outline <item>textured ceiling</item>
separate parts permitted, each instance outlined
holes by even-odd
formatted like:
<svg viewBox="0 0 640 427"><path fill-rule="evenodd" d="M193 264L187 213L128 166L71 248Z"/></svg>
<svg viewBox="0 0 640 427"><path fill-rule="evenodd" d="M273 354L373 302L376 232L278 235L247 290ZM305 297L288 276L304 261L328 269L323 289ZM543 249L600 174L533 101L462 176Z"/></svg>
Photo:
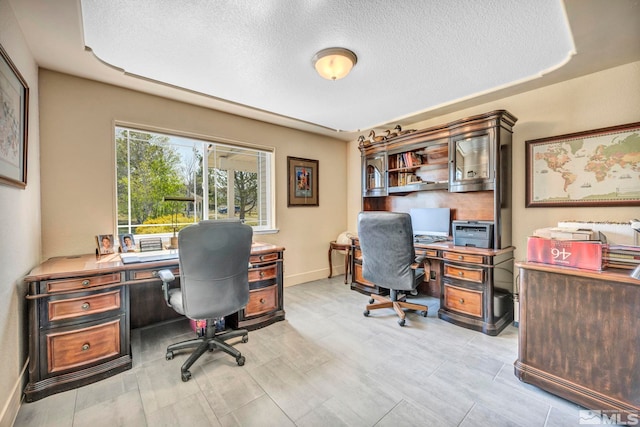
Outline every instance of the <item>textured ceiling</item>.
<svg viewBox="0 0 640 427"><path fill-rule="evenodd" d="M466 6L459 16L450 7L454 1L420 1L420 7L407 8L408 2L349 1L340 5L342 15L366 6L349 27L358 28L354 33L388 31L401 49L390 52L378 50L376 38L360 38L357 45L338 36L335 23L319 20L317 12L311 17L298 13L294 16L290 10L281 11L291 20L276 26L277 17L271 19L270 31L289 34L290 38L303 39L305 34L313 35L307 46L299 45L298 51L286 51L281 61L289 61L296 57L299 64L289 65L299 71L279 69L263 83L246 79L241 83L265 98L262 91L276 91L275 99L279 99L281 93L309 91L311 85L317 86L314 97L307 95L297 102L291 117L223 99L138 76L130 70L108 66L84 46L91 46L85 39L81 0L0 0L9 3L30 50L39 67L265 122L352 142L378 123L375 130L392 129L397 123L407 128L418 122L632 62L640 61L640 0L563 0L576 52L565 65L539 77L514 84L508 83L476 96L470 91L461 91L461 87L491 79L494 75L521 63L520 55L527 59L538 43L536 38L532 46L523 48L513 44L512 34L534 17L539 17L539 7L544 9L545 1L513 0L501 2L505 8L512 3L535 3L535 9L525 21L501 23L496 20L496 3L483 0L454 0ZM318 49L338 44L354 49L359 56L359 61L351 75L339 82L324 81L316 75L309 61ZM506 25L506 35L489 40L489 53L485 62L475 67L465 59L469 50L476 51L481 40L468 39L469 47L462 43L462 34L452 30L459 20L483 22L488 31L497 31ZM423 44L431 47L435 24L427 24L430 18L440 20L451 40L463 46L457 54L447 45L443 55L451 62L445 62L434 52L419 55L423 62L422 69L413 69L398 64L406 57L415 56ZM360 116L366 124L356 124L362 131L340 132L315 124L327 113L345 116L348 120ZM423 67L444 67L452 73L462 74L461 81L450 87L434 76L435 71ZM241 16L226 36L234 39L245 37L250 20ZM219 0L179 1L184 9L204 4L227 7L238 7L239 1L227 3ZM428 16L417 27L398 17L400 6L414 15ZM174 26L144 16L136 25L163 28ZM256 54L250 46L246 55L257 58L273 54L272 45L262 47ZM403 78L411 83L408 95L400 95L396 86ZM342 100L341 96L347 86L356 88L363 94ZM379 13L382 18L364 27L362 18ZM289 77L284 90L274 84L281 74ZM184 44L179 55L185 55L191 44L200 45L201 38ZM330 106L318 108L319 113L308 113L319 100ZM295 118L303 107L309 117L306 122ZM159 0L139 0L136 5L161 4ZM264 12L268 5L256 0L255 7ZM377 8L388 8L392 2L392 13L376 12ZM307 25L323 24L320 30L307 30ZM125 3L114 0L100 1L125 7ZM191 35L190 23L181 27L181 31ZM292 4L298 9L311 3L301 1ZM220 16L210 22L219 24L227 18ZM432 101L435 93L448 100ZM405 46L413 46L410 54L402 53ZM635 98L640 102L640 93L628 93ZM176 59L164 68L172 68ZM119 47L125 48L129 42L123 42ZM335 125L346 130L351 126ZM253 17L256 12L251 9L248 14ZM502 62L489 60L497 56ZM323 27L333 29L325 34ZM117 29L124 30L124 21ZM299 81L305 75L305 84Z"/></svg>
<svg viewBox="0 0 640 427"><path fill-rule="evenodd" d="M512 1L494 0L468 0L446 1L406 0L395 2L384 0L262 0L192 1L80 0L85 45L102 61L131 75L139 76L240 105L335 130L357 131L372 128L429 110L536 78L565 64L576 51L561 0ZM335 46L348 48L358 55L358 63L347 78L333 82L319 78L310 60L318 50Z"/></svg>

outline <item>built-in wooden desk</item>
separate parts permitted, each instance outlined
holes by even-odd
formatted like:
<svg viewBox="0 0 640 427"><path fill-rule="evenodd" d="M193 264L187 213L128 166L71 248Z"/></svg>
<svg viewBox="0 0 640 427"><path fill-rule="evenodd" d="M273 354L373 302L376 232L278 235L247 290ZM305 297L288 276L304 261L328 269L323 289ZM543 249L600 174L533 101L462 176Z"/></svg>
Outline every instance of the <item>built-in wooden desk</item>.
<svg viewBox="0 0 640 427"><path fill-rule="evenodd" d="M51 258L33 269L25 279L28 285L29 341L29 381L25 389L25 399L29 402L63 391L91 383L131 368L130 329L180 316L166 306L157 273L160 269L170 269L179 278L179 259L129 264L123 264L118 254L99 257L88 255ZM225 319L230 327L256 329L284 319L283 288L283 248L271 244L253 243L249 270L250 296L247 307Z"/></svg>
<svg viewBox="0 0 640 427"><path fill-rule="evenodd" d="M520 305L518 358L515 364L515 374L521 381L535 385L545 390L593 410L613 411L622 417L617 422L624 423L627 415L640 413L640 281L630 277L630 270L609 269L602 271L593 271L526 262L515 264L519 268L520 282Z"/></svg>
<svg viewBox="0 0 640 427"><path fill-rule="evenodd" d="M450 241L427 244L415 244L416 255L426 254L425 264L429 266L430 274L425 279L420 291L429 295L441 298L438 318L460 326L479 331L489 335L498 335L513 319L512 289L513 285L513 258L514 246L501 249L486 249L453 245ZM352 289L365 294L378 294L387 291L362 278L362 257L358 239L354 237L352 249Z"/></svg>

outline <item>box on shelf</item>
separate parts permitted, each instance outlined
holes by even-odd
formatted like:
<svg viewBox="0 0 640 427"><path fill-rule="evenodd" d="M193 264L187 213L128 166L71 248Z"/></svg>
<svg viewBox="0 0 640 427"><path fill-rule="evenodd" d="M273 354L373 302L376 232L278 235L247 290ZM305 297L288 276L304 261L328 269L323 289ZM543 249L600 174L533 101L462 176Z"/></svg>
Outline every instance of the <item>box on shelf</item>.
<svg viewBox="0 0 640 427"><path fill-rule="evenodd" d="M603 244L597 240L591 241L563 240L540 238L542 237L529 237L527 244L527 260L531 262L536 262L555 265L594 270L602 270L602 264Z"/></svg>

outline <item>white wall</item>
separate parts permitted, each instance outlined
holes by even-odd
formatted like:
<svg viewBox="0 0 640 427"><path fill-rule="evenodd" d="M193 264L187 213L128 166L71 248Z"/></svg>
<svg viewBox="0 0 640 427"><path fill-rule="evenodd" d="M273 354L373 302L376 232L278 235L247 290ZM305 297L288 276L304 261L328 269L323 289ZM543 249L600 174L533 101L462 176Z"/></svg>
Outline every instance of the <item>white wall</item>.
<svg viewBox="0 0 640 427"><path fill-rule="evenodd" d="M640 61L568 81L430 119L405 127L420 129L446 123L474 115L500 109L507 110L519 119L514 126L513 141L512 177L513 195L513 244L516 248L515 255L516 260L524 260L526 256L526 239L535 229L556 225L560 221L572 220L585 221L615 221L624 222L640 217L640 206L608 207L530 208L525 208L525 141L635 122L640 122ZM354 140L349 147L348 227L355 229L361 200L355 198L360 194L360 153Z"/></svg>
<svg viewBox="0 0 640 427"><path fill-rule="evenodd" d="M277 234L256 235L254 239L285 246L285 286L322 278L328 275L327 253L329 242L346 228L346 152L348 144L343 141L273 125L130 90L41 69L40 78L42 148L42 240L44 257L89 253L95 250L94 235L114 232L115 220L115 161L114 122L119 121L215 138L219 137L275 148ZM319 207L287 207L287 155L319 160ZM340 260L336 257L337 271L343 271Z"/></svg>
<svg viewBox="0 0 640 427"><path fill-rule="evenodd" d="M38 92L37 67L17 23L13 11L6 0L0 0L0 43L8 54L28 84L30 90L28 128L28 145L27 188L23 189L0 185L0 347L2 356L0 366L0 426L8 426L12 424L18 409L23 387L21 375L25 366L27 355L26 309L25 296L26 290L22 279L40 260L41 245L40 191L39 151Z"/></svg>

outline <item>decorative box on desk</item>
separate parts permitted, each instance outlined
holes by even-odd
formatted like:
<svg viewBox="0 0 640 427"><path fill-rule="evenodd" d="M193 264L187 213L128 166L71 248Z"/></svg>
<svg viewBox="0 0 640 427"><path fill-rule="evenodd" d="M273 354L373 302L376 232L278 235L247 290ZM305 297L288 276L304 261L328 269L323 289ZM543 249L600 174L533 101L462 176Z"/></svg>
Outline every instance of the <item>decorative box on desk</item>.
<svg viewBox="0 0 640 427"><path fill-rule="evenodd" d="M536 262L555 265L593 270L602 270L602 264L603 244L598 241L590 241L566 240L550 239L538 237L529 237L527 247L527 260L531 262Z"/></svg>

